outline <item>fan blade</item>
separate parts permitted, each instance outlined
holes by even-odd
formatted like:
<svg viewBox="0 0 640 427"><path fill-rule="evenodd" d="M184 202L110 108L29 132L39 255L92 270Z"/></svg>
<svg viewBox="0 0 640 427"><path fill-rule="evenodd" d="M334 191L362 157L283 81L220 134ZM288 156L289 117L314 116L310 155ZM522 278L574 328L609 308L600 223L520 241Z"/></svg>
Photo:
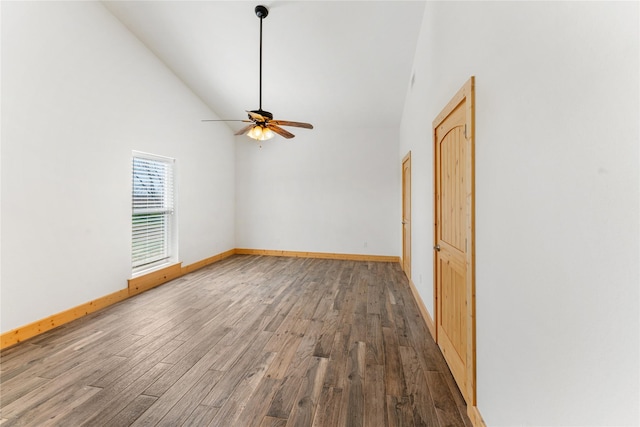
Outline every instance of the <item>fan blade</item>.
<svg viewBox="0 0 640 427"><path fill-rule="evenodd" d="M270 129L276 133L288 139L292 139L295 135L278 126L272 122L270 122L265 126Z"/></svg>
<svg viewBox="0 0 640 427"><path fill-rule="evenodd" d="M244 122L251 123L251 121L249 120L243 120L225 119L203 119L202 122Z"/></svg>
<svg viewBox="0 0 640 427"><path fill-rule="evenodd" d="M250 130L255 126L252 122L251 124L244 127L240 130L233 135L242 135L246 133Z"/></svg>
<svg viewBox="0 0 640 427"><path fill-rule="evenodd" d="M246 111L251 118L255 121L262 122L266 122L267 120L265 117L260 114L256 113L252 111Z"/></svg>
<svg viewBox="0 0 640 427"><path fill-rule="evenodd" d="M281 120L274 120L269 123L273 123L277 125L284 126L301 127L299 128L313 129L313 125L312 125L308 123L289 121Z"/></svg>

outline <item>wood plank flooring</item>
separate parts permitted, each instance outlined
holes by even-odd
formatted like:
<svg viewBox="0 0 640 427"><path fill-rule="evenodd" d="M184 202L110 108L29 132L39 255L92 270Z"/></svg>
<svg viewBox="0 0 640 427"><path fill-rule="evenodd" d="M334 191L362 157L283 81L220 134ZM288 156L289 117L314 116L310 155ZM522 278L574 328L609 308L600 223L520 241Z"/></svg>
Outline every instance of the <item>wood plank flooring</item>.
<svg viewBox="0 0 640 427"><path fill-rule="evenodd" d="M237 255L5 350L0 355L0 425L7 426L208 426L276 427L295 426L470 426L465 405L440 352L423 323L399 264L331 260Z"/></svg>

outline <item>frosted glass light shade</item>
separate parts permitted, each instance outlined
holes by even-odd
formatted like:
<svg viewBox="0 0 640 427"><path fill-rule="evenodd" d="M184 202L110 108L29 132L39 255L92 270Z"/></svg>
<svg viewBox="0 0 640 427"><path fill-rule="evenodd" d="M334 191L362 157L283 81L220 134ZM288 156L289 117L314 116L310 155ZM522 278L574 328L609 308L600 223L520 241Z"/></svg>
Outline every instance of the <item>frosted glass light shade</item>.
<svg viewBox="0 0 640 427"><path fill-rule="evenodd" d="M263 131L261 140L267 140L272 138L275 136L274 132L270 129L269 128L265 128Z"/></svg>
<svg viewBox="0 0 640 427"><path fill-rule="evenodd" d="M248 132L247 136L248 136L254 139L259 140L262 135L262 127L256 125Z"/></svg>

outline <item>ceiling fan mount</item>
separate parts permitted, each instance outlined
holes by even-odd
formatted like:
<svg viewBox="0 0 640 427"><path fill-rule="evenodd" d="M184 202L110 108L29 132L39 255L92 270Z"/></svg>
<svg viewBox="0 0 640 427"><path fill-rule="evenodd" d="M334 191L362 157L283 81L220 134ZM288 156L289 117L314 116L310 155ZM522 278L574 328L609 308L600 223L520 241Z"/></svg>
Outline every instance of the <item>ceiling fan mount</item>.
<svg viewBox="0 0 640 427"><path fill-rule="evenodd" d="M234 134L239 135L245 134L250 137L257 140L266 140L271 138L277 134L289 139L295 136L280 126L289 126L309 129L313 129L312 125L308 123L280 120L273 120L273 114L262 109L262 20L267 17L269 12L267 8L262 5L255 6L255 14L260 20L260 38L259 97L259 108L256 110L247 110L249 120L202 120L205 121L237 121L251 123Z"/></svg>
<svg viewBox="0 0 640 427"><path fill-rule="evenodd" d="M255 12L258 18L262 19L267 17L269 12L268 13L268 9L265 6L261 5L259 5L255 7Z"/></svg>

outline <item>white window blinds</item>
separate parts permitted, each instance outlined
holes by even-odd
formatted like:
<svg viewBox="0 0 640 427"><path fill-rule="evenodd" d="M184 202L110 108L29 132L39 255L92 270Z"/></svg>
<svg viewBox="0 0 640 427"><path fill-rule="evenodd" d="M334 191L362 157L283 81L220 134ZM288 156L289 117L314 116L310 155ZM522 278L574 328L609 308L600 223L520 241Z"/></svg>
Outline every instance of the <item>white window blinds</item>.
<svg viewBox="0 0 640 427"><path fill-rule="evenodd" d="M150 267L165 262L171 258L171 227L173 220L174 209L173 194L173 159L142 156L136 154L133 158L132 218L132 266L134 270Z"/></svg>

